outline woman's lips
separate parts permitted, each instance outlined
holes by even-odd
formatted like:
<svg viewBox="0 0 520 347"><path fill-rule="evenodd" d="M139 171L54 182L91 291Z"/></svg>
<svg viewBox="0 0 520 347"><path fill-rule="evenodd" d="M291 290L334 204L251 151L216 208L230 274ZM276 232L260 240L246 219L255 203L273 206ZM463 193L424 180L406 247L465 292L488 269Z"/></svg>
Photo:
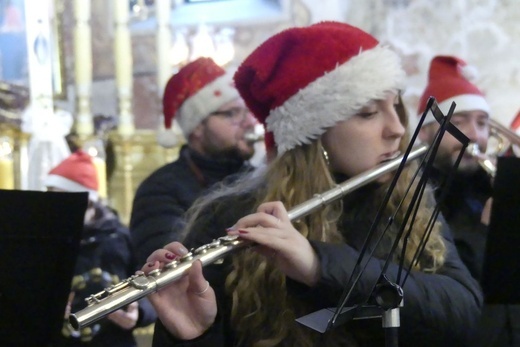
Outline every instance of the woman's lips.
<svg viewBox="0 0 520 347"><path fill-rule="evenodd" d="M383 159L382 159L381 163L387 162L397 158L401 153L398 149L397 151L383 155Z"/></svg>

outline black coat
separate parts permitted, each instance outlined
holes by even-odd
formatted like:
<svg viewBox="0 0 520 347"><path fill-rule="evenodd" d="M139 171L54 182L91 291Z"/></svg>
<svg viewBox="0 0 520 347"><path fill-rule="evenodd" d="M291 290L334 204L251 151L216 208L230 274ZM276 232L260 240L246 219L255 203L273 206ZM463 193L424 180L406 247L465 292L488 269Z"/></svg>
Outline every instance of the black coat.
<svg viewBox="0 0 520 347"><path fill-rule="evenodd" d="M180 151L178 160L163 166L155 171L141 183L134 198L131 216L130 229L140 264L144 264L149 255L157 249L161 248L167 243L179 240L184 224L183 216L195 200L215 184L236 173L249 170L251 166L240 160L219 160L211 159L198 155L187 147L183 146Z"/></svg>
<svg viewBox="0 0 520 347"><path fill-rule="evenodd" d="M485 170L478 170L475 174L468 176L457 175L450 186L446 197L440 204L441 210L447 221L454 235L455 243L462 260L476 279L481 282L488 232L488 227L480 222L483 207L487 199L492 196L493 191L490 179ZM486 304L483 309L478 332L475 336L474 347L520 347L520 305L500 305L496 304L490 305ZM434 171L432 177L434 181L439 182L445 178L440 171Z"/></svg>
<svg viewBox="0 0 520 347"><path fill-rule="evenodd" d="M481 280L487 234L488 230L487 226L481 223L481 217L482 211L487 199L492 196L492 189L489 177L483 170L478 170L476 174L469 176L455 176L447 192L445 199L440 202L440 209L450 227L454 236L455 243L462 260L468 268L473 276L479 281ZM440 172L434 170L431 177L434 182L441 182L444 178ZM437 191L436 195L438 199L441 191Z"/></svg>
<svg viewBox="0 0 520 347"><path fill-rule="evenodd" d="M404 307L400 309L400 346L470 346L469 342L479 316L482 299L479 287L459 258L447 227L445 233L448 251L445 265L437 274L412 271L404 289ZM319 242L311 242L320 259L322 276L318 285L312 288L288 280L289 293L309 300L316 308L326 308L336 305L352 271L352 268L359 256L359 248L344 244L331 244ZM156 323L153 346L235 346L235 333L229 322L230 299L224 293L224 282L230 266L229 258L220 265L209 265L204 268L205 275L215 290L218 299L219 311L215 324L202 336L192 341L178 341L168 334L159 321ZM227 206L209 211L198 220L198 226L186 237L185 244L195 247L225 234L224 230L249 211L246 207L252 205L250 200L235 197ZM384 346L384 333L378 318L351 328L361 346ZM372 259L360 284L360 288L369 288L379 276L383 259ZM393 264L389 267L388 276L390 280L395 280L397 265ZM361 229L353 229L366 232L363 221ZM354 293L354 297L360 297L360 293Z"/></svg>
<svg viewBox="0 0 520 347"><path fill-rule="evenodd" d="M97 204L95 208L96 212L94 219L86 224L83 231L80 250L76 262L72 286L74 297L71 307L71 313L76 312L86 307L85 298L125 279L135 274L138 267L127 227L121 224L117 215L105 205ZM55 346L92 346L100 347L105 346L132 347L137 345L131 330L125 330L105 318L99 321L84 329L75 337L64 327L62 340ZM155 310L147 299L141 299L139 303L139 319L136 326L140 327L152 324L156 318Z"/></svg>

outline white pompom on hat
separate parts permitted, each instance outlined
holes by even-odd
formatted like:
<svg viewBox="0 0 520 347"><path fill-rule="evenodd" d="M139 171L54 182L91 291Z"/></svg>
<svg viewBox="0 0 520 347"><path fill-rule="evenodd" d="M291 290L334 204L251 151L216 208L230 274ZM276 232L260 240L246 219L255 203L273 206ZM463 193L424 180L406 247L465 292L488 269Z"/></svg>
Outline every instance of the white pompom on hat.
<svg viewBox="0 0 520 347"><path fill-rule="evenodd" d="M53 187L64 191L73 192L89 192L89 200L97 201L99 197L98 192L98 181L97 172L91 156L87 153L81 150L79 150L73 153L50 171L44 182L45 186L49 188Z"/></svg>
<svg viewBox="0 0 520 347"><path fill-rule="evenodd" d="M182 67L179 71L170 78L165 87L163 98L164 130L158 136L159 143L165 147L170 147L175 139L172 128L173 120L177 122L185 138L189 136L196 126L209 116L212 112L216 111L225 104L240 97L234 85L232 78L232 72L227 72L210 58L201 57Z"/></svg>
<svg viewBox="0 0 520 347"><path fill-rule="evenodd" d="M434 97L438 104L440 110L446 115L453 101L456 105L455 112L479 110L490 113L490 107L486 100L483 92L472 82L477 78L478 74L476 67L469 65L462 59L452 56L436 56L431 60L428 78L428 83L420 99L418 109L418 116L421 116L425 109L429 98ZM434 121L433 116L430 111L423 123L425 125Z"/></svg>

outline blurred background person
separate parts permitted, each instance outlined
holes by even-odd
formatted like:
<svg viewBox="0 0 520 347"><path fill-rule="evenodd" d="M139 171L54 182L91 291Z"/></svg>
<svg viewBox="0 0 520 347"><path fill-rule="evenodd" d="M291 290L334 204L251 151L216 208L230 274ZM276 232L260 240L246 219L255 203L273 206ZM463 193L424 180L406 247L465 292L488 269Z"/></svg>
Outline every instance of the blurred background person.
<svg viewBox="0 0 520 347"><path fill-rule="evenodd" d="M476 156L465 153L458 168L452 177L452 181L440 206L443 215L450 226L461 258L470 271L473 277L481 282L486 253L486 245L492 208L493 182L492 175L481 167ZM490 132L490 124L491 110L484 94L474 82L477 69L456 56L435 56L430 64L428 83L421 97L418 113L423 114L429 96L435 97L443 113L447 114L453 101L456 105L451 122L470 139L470 144L476 144L481 154L487 151ZM516 305L484 305L481 322L473 344L475 346L495 347L520 346L520 307ZM448 133L445 133L438 150L431 176L434 185L445 180L462 147L461 143ZM439 125L430 113L420 132L420 140L432 144ZM441 193L437 191L437 199Z"/></svg>
<svg viewBox="0 0 520 347"><path fill-rule="evenodd" d="M185 212L199 196L213 185L233 175L250 170L251 166L248 161L254 154L254 142L247 139L247 134L253 134L257 122L248 110L233 84L231 71L226 71L209 58L200 58L182 67L167 83L163 97L163 109L166 131L160 135L159 142L165 146L172 145L176 137L171 131L173 119L177 121L187 142L180 150L178 159L161 167L148 176L137 189L133 203L130 224L130 228L140 262L144 264L150 253L170 242L180 238L180 232L184 226L183 217Z"/></svg>
<svg viewBox="0 0 520 347"><path fill-rule="evenodd" d="M133 328L150 325L154 322L156 316L153 308L147 299L132 303L127 308L116 311L98 323L78 331L74 331L69 325L67 319L69 314L87 306L85 299L92 294L95 294L112 285L135 274L137 264L128 228L122 225L116 212L105 205L99 200L97 174L91 156L79 149L50 171L45 181L48 191L71 192L89 192L89 198L88 206L85 214L85 221L79 253L76 262L69 303L66 309L65 320L59 346L110 346L133 347L137 345L133 335Z"/></svg>
<svg viewBox="0 0 520 347"><path fill-rule="evenodd" d="M474 277L480 281L491 204L486 205L492 194L491 178L482 168L475 157L469 153L465 153L457 169L447 195L441 205L441 211L446 220L450 224L460 256ZM452 56L435 56L430 64L428 83L421 97L418 112L421 116L429 97L433 96L437 101L442 112L447 114L452 102L457 103L451 122L469 138L471 144L477 144L480 152L485 153L488 147L490 108L481 90L469 80L476 77L476 69L459 58ZM445 180L463 145L449 133L445 133L439 147L431 177L434 183L438 184ZM435 135L440 126L430 113L424 123L419 135L421 141L431 144L434 140Z"/></svg>

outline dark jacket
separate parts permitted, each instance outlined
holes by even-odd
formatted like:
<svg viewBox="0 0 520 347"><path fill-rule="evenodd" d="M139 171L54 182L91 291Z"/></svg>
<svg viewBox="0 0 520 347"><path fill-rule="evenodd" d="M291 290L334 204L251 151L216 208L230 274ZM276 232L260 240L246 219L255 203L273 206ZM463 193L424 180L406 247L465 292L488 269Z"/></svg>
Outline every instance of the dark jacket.
<svg viewBox="0 0 520 347"><path fill-rule="evenodd" d="M462 260L479 283L482 279L482 271L485 259L488 227L481 223L482 210L487 199L492 196L493 192L490 178L484 170L478 170L475 174L468 176L457 175L449 187L447 197L440 203L440 207L454 235L455 243ZM478 332L475 336L474 347L520 347L520 305L510 305L486 304L483 308ZM433 182L440 182L445 178L441 172L434 171L432 177Z"/></svg>
<svg viewBox="0 0 520 347"><path fill-rule="evenodd" d="M86 306L85 299L89 296L100 292L104 289L133 275L138 268L127 227L121 224L119 219L115 212L103 205L96 203L94 219L85 225L82 236L80 252L77 258L71 291L75 293L71 307L71 313L79 311ZM72 332L65 327L62 331L62 339L56 346L109 346L132 347L137 345L131 330L125 330L108 320L108 318L104 318L84 329L80 333ZM153 323L156 318L155 311L147 299L139 300L139 318L137 326L146 326Z"/></svg>
<svg viewBox="0 0 520 347"><path fill-rule="evenodd" d="M478 318L482 301L481 292L477 284L461 261L456 251L447 228L445 234L448 251L445 265L437 274L412 271L404 288L404 307L400 309L400 346L468 346ZM332 244L313 241L312 245L320 258L322 276L318 285L312 288L288 280L289 293L309 300L317 308L335 307L359 255L359 247L345 244ZM156 324L153 346L157 347L161 346L232 346L236 344L234 331L229 322L230 311L230 299L224 293L224 283L231 262L227 258L222 265L209 265L204 268L205 275L215 289L219 306L219 312L215 324L199 338L191 341L177 341L166 332L159 320ZM213 239L223 235L223 231L250 210L246 206L252 206L250 199L235 197L227 206L210 210L199 219L197 227L186 237L185 244L195 246L207 243ZM380 319L373 319L358 326L353 326L351 330L360 346L384 346L384 335ZM369 288L379 276L383 260L374 258L369 264L360 284L359 288ZM392 263L388 270L388 278L395 281L397 265ZM366 233L363 220L361 228L357 229L351 220L350 226L359 233ZM354 293L354 298L359 298L361 293Z"/></svg>
<svg viewBox="0 0 520 347"><path fill-rule="evenodd" d="M457 248L461 258L470 271L473 276L480 282L481 279L488 227L481 223L481 216L483 208L487 200L492 194L492 189L489 177L483 170L478 170L475 174L466 176L456 175L448 188L446 197L440 203L440 209L452 231ZM431 178L434 182L442 182L445 178L439 171L433 170ZM440 198L440 189L436 193L436 197Z"/></svg>
<svg viewBox="0 0 520 347"><path fill-rule="evenodd" d="M203 157L192 151L187 146L183 146L180 151L178 160L163 166L155 171L141 183L134 198L131 216L130 229L138 257L139 262L143 265L152 252L170 242L179 240L181 232L184 226L183 216L196 199L216 183L222 181L229 176L250 168L248 164L240 160L216 160Z"/></svg>

